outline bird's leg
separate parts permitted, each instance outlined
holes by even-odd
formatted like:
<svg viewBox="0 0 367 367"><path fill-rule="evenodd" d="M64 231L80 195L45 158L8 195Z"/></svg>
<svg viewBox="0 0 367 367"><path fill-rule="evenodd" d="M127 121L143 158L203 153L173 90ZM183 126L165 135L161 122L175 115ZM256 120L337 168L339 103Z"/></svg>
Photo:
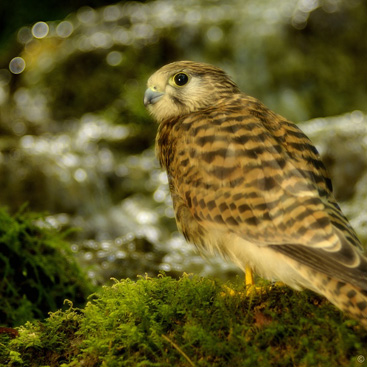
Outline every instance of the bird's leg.
<svg viewBox="0 0 367 367"><path fill-rule="evenodd" d="M246 287L249 288L255 285L253 274L251 267L248 265L246 265L245 268L245 279Z"/></svg>
<svg viewBox="0 0 367 367"><path fill-rule="evenodd" d="M260 293L264 292L264 289L262 287L258 286L255 285L254 277L254 273L252 269L249 265L246 265L245 268L245 276L246 294L247 296L252 295L255 293Z"/></svg>
<svg viewBox="0 0 367 367"><path fill-rule="evenodd" d="M259 291L259 288L255 286L254 277L252 269L249 265L246 265L245 268L245 275L246 293L247 295L251 295L254 291L255 292Z"/></svg>

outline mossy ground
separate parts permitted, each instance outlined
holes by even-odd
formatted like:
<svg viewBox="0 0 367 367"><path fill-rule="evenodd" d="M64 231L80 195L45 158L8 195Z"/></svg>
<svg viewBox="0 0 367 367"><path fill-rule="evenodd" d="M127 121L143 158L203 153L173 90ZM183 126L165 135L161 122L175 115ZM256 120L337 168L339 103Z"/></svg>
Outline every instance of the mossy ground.
<svg viewBox="0 0 367 367"><path fill-rule="evenodd" d="M0 326L18 326L29 320L40 319L47 317L49 312L58 310L63 304L65 298L71 299L76 305L81 306L85 304L88 295L95 290L87 279L85 272L81 270L74 257L69 244L65 239L67 232L60 232L46 223L42 215L27 211L24 207L12 216L4 208L0 208Z"/></svg>
<svg viewBox="0 0 367 367"><path fill-rule="evenodd" d="M367 358L367 333L355 321L347 319L332 305L324 299L310 292L296 292L286 287L271 287L264 285L264 292L246 296L242 282L235 284L225 284L208 279L185 275L178 280L160 274L157 278L141 278L136 281L128 280L116 281L114 285L105 287L97 294L93 295L84 309L77 309L70 306L69 310L52 313L44 322L27 323L19 328L19 336L12 339L4 335L1 342L3 366L60 366L64 367L81 366L168 366L283 366L364 366L367 362L362 362L361 356ZM237 291L234 295L228 291L228 286Z"/></svg>

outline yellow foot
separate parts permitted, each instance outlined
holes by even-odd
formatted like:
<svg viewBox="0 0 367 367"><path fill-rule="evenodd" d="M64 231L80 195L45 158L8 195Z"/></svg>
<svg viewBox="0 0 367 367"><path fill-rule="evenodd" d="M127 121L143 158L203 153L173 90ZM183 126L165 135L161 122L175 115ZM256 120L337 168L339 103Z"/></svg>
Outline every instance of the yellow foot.
<svg viewBox="0 0 367 367"><path fill-rule="evenodd" d="M221 296L223 296L223 297L228 295L230 296L234 296L238 295L242 297L243 296L243 292L240 292L236 291L233 289L225 285L223 285L223 290L225 291L221 292Z"/></svg>
<svg viewBox="0 0 367 367"><path fill-rule="evenodd" d="M259 294L265 293L266 292L266 288L254 285L250 286L247 286L246 289L246 295L249 296L253 296Z"/></svg>
<svg viewBox="0 0 367 367"><path fill-rule="evenodd" d="M246 290L243 292L239 292L232 289L230 287L224 286L224 292L222 292L222 296L228 295L233 296L237 295L241 297L252 296L259 294L265 293L266 289L267 288L257 286L255 285L254 278L252 270L249 266L246 266L245 271L245 278Z"/></svg>
<svg viewBox="0 0 367 367"><path fill-rule="evenodd" d="M268 288L261 287L254 285L248 287L247 286L245 291L237 291L225 285L223 287L223 291L221 292L221 296L228 296L228 295L232 297L237 296L244 298L254 296L261 294L265 294L267 289Z"/></svg>

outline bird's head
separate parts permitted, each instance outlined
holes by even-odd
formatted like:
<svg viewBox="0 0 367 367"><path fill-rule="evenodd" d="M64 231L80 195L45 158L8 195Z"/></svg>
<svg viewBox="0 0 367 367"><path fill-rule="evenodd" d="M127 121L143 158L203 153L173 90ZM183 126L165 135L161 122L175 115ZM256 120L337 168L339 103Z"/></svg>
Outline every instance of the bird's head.
<svg viewBox="0 0 367 367"><path fill-rule="evenodd" d="M180 61L167 64L153 74L148 80L147 87L144 98L144 104L152 115L159 123L165 120L179 117L186 114L210 107L220 99L235 93L239 93L239 89L223 70L208 64L189 61Z"/></svg>

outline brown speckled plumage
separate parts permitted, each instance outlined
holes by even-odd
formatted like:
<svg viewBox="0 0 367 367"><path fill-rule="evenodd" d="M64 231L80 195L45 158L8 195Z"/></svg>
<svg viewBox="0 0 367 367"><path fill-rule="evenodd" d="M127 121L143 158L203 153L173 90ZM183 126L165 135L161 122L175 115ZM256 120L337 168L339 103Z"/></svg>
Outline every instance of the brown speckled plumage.
<svg viewBox="0 0 367 367"><path fill-rule="evenodd" d="M280 280L297 289L308 288L324 295L339 308L362 322L367 328L367 260L362 254L357 236L338 206L332 193L331 181L315 147L300 129L293 123L274 113L257 100L242 93L222 70L207 64L186 61L168 64L156 72L149 80L145 100L146 105L159 124L156 145L158 159L167 172L178 227L187 240L198 246L199 250L217 252L231 259L243 269L248 266L266 278ZM177 85L175 81L179 73L177 81L185 84Z"/></svg>

